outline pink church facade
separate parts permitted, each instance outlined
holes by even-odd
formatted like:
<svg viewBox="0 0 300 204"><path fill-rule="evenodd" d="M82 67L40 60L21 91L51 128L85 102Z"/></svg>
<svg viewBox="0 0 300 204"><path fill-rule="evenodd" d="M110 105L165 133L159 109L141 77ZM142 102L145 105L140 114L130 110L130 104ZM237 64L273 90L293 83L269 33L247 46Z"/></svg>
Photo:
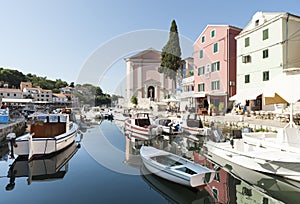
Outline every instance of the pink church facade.
<svg viewBox="0 0 300 204"><path fill-rule="evenodd" d="M208 25L200 35L193 45L194 53L194 65L195 69L194 74L194 95L196 99L196 108L199 114L204 114L214 112L221 113L225 113L227 109L229 96L230 97L236 93L236 42L235 38L241 31L242 29L227 25Z"/></svg>
<svg viewBox="0 0 300 204"><path fill-rule="evenodd" d="M132 96L136 96L139 98L148 98L152 101L158 102L162 100L166 95L174 93L175 88L174 81L168 78L163 74L158 72L158 68L160 67L161 59L161 52L154 49L147 49L137 54L125 59L126 63L126 97L128 101Z"/></svg>

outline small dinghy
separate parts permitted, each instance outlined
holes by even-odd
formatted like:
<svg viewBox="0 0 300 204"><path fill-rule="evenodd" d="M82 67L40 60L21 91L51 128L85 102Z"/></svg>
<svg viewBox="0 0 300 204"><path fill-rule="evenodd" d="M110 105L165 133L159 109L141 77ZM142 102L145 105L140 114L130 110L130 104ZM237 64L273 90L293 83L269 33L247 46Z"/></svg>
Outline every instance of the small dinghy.
<svg viewBox="0 0 300 204"><path fill-rule="evenodd" d="M195 187L206 185L212 181L215 175L215 171L212 170L197 163L195 163L189 160L174 154L148 146L143 146L140 150L140 154L143 162L146 168L151 172L163 178L186 186Z"/></svg>

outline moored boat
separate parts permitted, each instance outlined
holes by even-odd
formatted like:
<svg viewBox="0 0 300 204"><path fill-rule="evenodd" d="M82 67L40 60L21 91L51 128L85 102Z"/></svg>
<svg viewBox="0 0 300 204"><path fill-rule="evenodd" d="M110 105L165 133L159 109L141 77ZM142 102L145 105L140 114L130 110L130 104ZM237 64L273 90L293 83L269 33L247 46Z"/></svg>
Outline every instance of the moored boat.
<svg viewBox="0 0 300 204"><path fill-rule="evenodd" d="M159 135L161 135L162 131L160 128L155 125L152 125L150 120L149 113L137 113L132 117L125 120L125 134L129 136L130 138L132 137L141 140L148 140Z"/></svg>
<svg viewBox="0 0 300 204"><path fill-rule="evenodd" d="M196 136L205 136L207 135L210 128L204 126L201 119L199 114L194 113L190 113L183 116L182 121L181 127L184 133L190 134Z"/></svg>
<svg viewBox="0 0 300 204"><path fill-rule="evenodd" d="M162 129L162 134L166 134L171 135L178 134L180 131L180 125L178 124L174 124L176 123L171 120L172 119L166 118L157 118L154 122L154 124L158 126L158 127Z"/></svg>
<svg viewBox="0 0 300 204"><path fill-rule="evenodd" d="M231 139L230 141L220 142L207 141L204 143L204 147L207 151L206 155L208 158L221 166L228 164L234 164L242 166L249 169L282 177L294 180L300 181L300 157L297 153L281 151L276 148L266 148L251 144L249 144L241 139Z"/></svg>
<svg viewBox="0 0 300 204"><path fill-rule="evenodd" d="M10 147L10 151L18 155L28 155L28 159L37 156L41 156L51 154L59 151L67 147L73 143L77 133L78 129L78 125L70 121L68 114L34 114L29 116L29 123L28 127L29 131L19 137L15 138L15 134L11 133L7 136L7 139L12 141Z"/></svg>
<svg viewBox="0 0 300 204"><path fill-rule="evenodd" d="M151 172L163 178L182 185L193 187L203 186L211 182L215 175L215 171L212 170L197 163L195 163L189 160L174 154L148 146L143 146L140 150L140 154L143 162L146 168Z"/></svg>

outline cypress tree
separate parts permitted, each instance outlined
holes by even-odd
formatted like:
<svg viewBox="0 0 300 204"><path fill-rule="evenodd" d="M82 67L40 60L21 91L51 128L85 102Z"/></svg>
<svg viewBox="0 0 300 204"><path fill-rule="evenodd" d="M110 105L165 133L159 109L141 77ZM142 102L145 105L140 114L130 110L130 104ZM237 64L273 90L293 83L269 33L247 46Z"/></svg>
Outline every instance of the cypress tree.
<svg viewBox="0 0 300 204"><path fill-rule="evenodd" d="M161 64L158 70L159 70L160 73L164 73L168 77L171 79L175 79L177 71L180 68L181 64L181 50L179 40L178 31L177 26L175 20L173 20L170 29L169 35L169 39L165 46L163 47L161 57L162 55Z"/></svg>

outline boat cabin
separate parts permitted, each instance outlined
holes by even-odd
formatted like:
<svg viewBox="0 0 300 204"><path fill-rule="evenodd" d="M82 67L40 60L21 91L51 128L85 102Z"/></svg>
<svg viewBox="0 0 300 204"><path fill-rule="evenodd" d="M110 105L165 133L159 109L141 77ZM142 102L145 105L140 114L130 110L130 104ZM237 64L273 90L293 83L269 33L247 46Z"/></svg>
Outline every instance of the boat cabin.
<svg viewBox="0 0 300 204"><path fill-rule="evenodd" d="M149 116L149 113L137 113L131 120L134 125L141 127L150 126L151 124Z"/></svg>
<svg viewBox="0 0 300 204"><path fill-rule="evenodd" d="M45 115L31 116L30 117L29 131L33 138L52 138L59 135L67 132L67 124L68 120L69 120L67 115L59 114L53 114L55 115L47 114L49 115Z"/></svg>
<svg viewBox="0 0 300 204"><path fill-rule="evenodd" d="M193 113L192 114L188 114L186 117L186 124L188 127L203 128L203 125L201 120L200 115Z"/></svg>

